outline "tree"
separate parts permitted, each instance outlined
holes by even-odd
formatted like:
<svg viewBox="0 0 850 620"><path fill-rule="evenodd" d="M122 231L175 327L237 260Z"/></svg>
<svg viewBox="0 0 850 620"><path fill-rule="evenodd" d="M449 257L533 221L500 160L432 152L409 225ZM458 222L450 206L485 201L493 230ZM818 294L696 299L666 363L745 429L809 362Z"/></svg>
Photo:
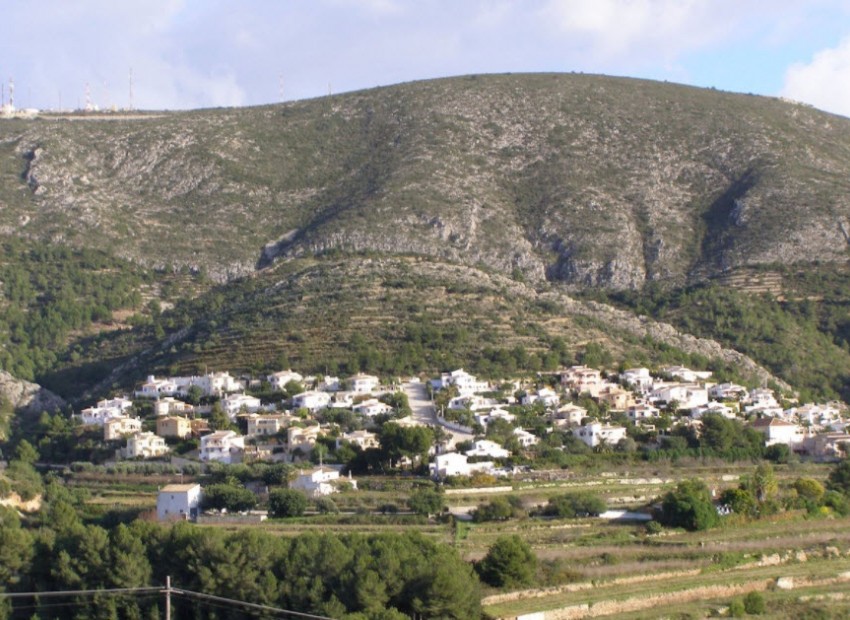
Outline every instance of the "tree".
<svg viewBox="0 0 850 620"><path fill-rule="evenodd" d="M424 487L414 490L408 500L408 507L418 514L428 516L440 513L443 509L445 502L443 495L439 490L433 487Z"/></svg>
<svg viewBox="0 0 850 620"><path fill-rule="evenodd" d="M824 486L818 481L809 477L802 477L795 480L793 485L799 497L805 500L810 501L817 502L821 500L825 492Z"/></svg>
<svg viewBox="0 0 850 620"><path fill-rule="evenodd" d="M758 509L758 505L756 499L749 490L738 488L724 490L720 497L720 503L729 507L734 513L752 517L757 515Z"/></svg>
<svg viewBox="0 0 850 620"><path fill-rule="evenodd" d="M566 518L597 516L606 510L607 506L604 500L596 494L589 492L574 492L551 498L544 511L548 515Z"/></svg>
<svg viewBox="0 0 850 620"><path fill-rule="evenodd" d="M755 469L752 475L743 481L741 486L751 492L759 503L762 504L775 497L778 492L778 483L771 463L760 463Z"/></svg>
<svg viewBox="0 0 850 620"><path fill-rule="evenodd" d="M303 492L293 489L279 489L271 492L269 496L269 514L274 518L284 518L302 516L307 507L308 503L307 498Z"/></svg>
<svg viewBox="0 0 850 620"><path fill-rule="evenodd" d="M490 548L487 554L478 564L476 568L483 581L495 587L510 587L526 585L532 582L536 572L537 560L529 545L517 535L500 537Z"/></svg>
<svg viewBox="0 0 850 620"><path fill-rule="evenodd" d="M850 459L844 459L835 466L828 476L827 487L829 489L850 496Z"/></svg>
<svg viewBox="0 0 850 620"><path fill-rule="evenodd" d="M477 509L473 512L473 522L481 522L507 520L514 515L514 507L507 497L495 497L489 503L479 505Z"/></svg>
<svg viewBox="0 0 850 620"><path fill-rule="evenodd" d="M250 491L242 487L223 483L210 485L203 490L201 505L203 509L225 509L229 511L242 511L249 510L255 506L257 502L256 496Z"/></svg>
<svg viewBox="0 0 850 620"><path fill-rule="evenodd" d="M681 527L693 531L708 529L715 526L719 521L719 517L712 501L711 494L704 482L695 479L680 482L675 489L667 493L662 500L662 511L660 520L663 524L673 527Z"/></svg>

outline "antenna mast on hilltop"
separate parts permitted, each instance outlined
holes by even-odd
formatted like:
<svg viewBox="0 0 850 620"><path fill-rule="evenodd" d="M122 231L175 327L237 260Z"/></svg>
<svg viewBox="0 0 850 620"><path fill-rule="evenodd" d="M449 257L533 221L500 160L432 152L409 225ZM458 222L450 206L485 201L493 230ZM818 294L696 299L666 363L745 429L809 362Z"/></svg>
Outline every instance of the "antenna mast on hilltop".
<svg viewBox="0 0 850 620"><path fill-rule="evenodd" d="M284 100L284 83L283 74L279 74L279 101L281 104Z"/></svg>
<svg viewBox="0 0 850 620"><path fill-rule="evenodd" d="M129 70L129 110L134 110L134 100L133 77L133 71L132 66Z"/></svg>
<svg viewBox="0 0 850 620"><path fill-rule="evenodd" d="M85 84L85 111L91 111L92 109L91 95L90 90L90 86L87 81Z"/></svg>
<svg viewBox="0 0 850 620"><path fill-rule="evenodd" d="M14 81L10 76L9 81L9 105L10 109L14 110Z"/></svg>

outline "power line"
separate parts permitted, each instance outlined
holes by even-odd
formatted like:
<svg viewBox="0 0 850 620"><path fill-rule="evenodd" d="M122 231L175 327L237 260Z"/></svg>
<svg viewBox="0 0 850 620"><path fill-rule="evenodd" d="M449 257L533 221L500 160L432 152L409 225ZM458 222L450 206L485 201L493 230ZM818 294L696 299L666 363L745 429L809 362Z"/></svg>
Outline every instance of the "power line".
<svg viewBox="0 0 850 620"><path fill-rule="evenodd" d="M335 620L329 617L301 612L219 596L171 587L169 577L164 587L105 588L101 589L89 589L54 591L20 592L0 592L0 598L12 599L57 597L131 594L135 596L142 596L154 594L166 596L166 603L168 607L171 595L186 597L184 598L226 604L252 610L268 612L312 620ZM33 605L24 605L25 608L33 608Z"/></svg>

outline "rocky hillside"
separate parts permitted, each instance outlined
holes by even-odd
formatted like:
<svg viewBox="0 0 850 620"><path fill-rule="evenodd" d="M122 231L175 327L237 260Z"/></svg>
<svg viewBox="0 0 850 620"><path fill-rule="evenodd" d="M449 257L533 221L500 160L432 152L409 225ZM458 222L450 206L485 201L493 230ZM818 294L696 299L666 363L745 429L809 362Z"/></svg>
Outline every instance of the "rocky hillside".
<svg viewBox="0 0 850 620"><path fill-rule="evenodd" d="M480 265L529 280L635 289L649 280L680 284L746 265L846 260L850 228L850 120L779 100L635 80L579 75L501 75L426 81L270 107L121 116L71 116L0 122L0 232L7 235L104 249L148 267L190 267L221 281L255 271L285 257L300 257L342 250L401 255L417 254L471 266Z"/></svg>

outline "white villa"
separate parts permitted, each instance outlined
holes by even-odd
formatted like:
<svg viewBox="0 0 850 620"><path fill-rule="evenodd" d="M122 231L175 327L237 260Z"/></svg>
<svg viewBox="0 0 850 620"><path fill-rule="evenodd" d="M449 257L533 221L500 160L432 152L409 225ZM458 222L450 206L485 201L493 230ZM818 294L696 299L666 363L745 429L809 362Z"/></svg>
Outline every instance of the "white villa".
<svg viewBox="0 0 850 620"><path fill-rule="evenodd" d="M340 479L340 472L337 470L320 466L308 472L302 472L295 480L290 483L289 488L304 491L309 497L319 497L328 495L339 491L339 485L341 481L349 482L353 489L357 489L357 482L350 477L347 479Z"/></svg>
<svg viewBox="0 0 850 620"><path fill-rule="evenodd" d="M572 403L568 403L558 408L556 411L547 416L550 421L557 427L572 426L577 426L581 424L582 420L589 415L586 409Z"/></svg>
<svg viewBox="0 0 850 620"><path fill-rule="evenodd" d="M603 444L614 447L619 441L627 436L625 427L603 424L595 422L583 426L572 429L572 434L590 447L593 448Z"/></svg>
<svg viewBox="0 0 850 620"><path fill-rule="evenodd" d="M661 369L661 373L671 376L687 383L693 383L710 379L712 375L712 371L697 371L681 366L669 366Z"/></svg>
<svg viewBox="0 0 850 620"><path fill-rule="evenodd" d="M540 441L539 437L521 428L514 428L513 434L518 440L520 445L525 448L535 445Z"/></svg>
<svg viewBox="0 0 850 620"><path fill-rule="evenodd" d="M318 391L305 391L292 397L292 405L294 409L304 408L311 411L315 411L328 407L331 401L331 396L328 392Z"/></svg>
<svg viewBox="0 0 850 620"><path fill-rule="evenodd" d="M379 445L379 440L377 434L364 430L357 430L349 433L345 433L336 439L336 447L337 449L345 442L358 446L364 450L371 448L377 448Z"/></svg>
<svg viewBox="0 0 850 620"><path fill-rule="evenodd" d="M232 420L243 410L248 413L255 413L260 410L262 406L259 398L241 393L237 394L231 394L221 399L220 403L227 416Z"/></svg>
<svg viewBox="0 0 850 620"><path fill-rule="evenodd" d="M347 379L351 386L351 390L356 393L362 394L366 394L374 392L378 389L380 382L379 378L376 376L360 373L359 373Z"/></svg>
<svg viewBox="0 0 850 620"><path fill-rule="evenodd" d="M680 409L691 409L709 403L708 391L706 388L695 384L689 384L675 383L673 384L662 384L654 388L650 394L649 398L651 402L662 402L666 403L677 402Z"/></svg>
<svg viewBox="0 0 850 620"><path fill-rule="evenodd" d="M209 462L213 461L228 464L237 463L241 461L242 454L244 450L244 437L231 430L220 430L204 436L201 438L200 457L202 461Z"/></svg>
<svg viewBox="0 0 850 620"><path fill-rule="evenodd" d="M561 384L579 393L589 393L595 396L601 388L604 382L599 370L590 368L586 366L573 366L561 374Z"/></svg>
<svg viewBox="0 0 850 620"><path fill-rule="evenodd" d="M631 421L636 424L646 420L657 418L660 416L660 410L649 404L644 403L631 406L626 410L626 414Z"/></svg>
<svg viewBox="0 0 850 620"><path fill-rule="evenodd" d="M765 438L765 445L769 446L777 444L784 444L790 447L802 444L806 438L805 432L798 425L775 418L771 418L765 417L754 421L751 427L762 433Z"/></svg>
<svg viewBox="0 0 850 620"><path fill-rule="evenodd" d="M197 516L202 495L202 490L200 484L170 484L160 489L157 498L157 520L162 521L185 520L194 520Z"/></svg>
<svg viewBox="0 0 850 620"><path fill-rule="evenodd" d="M289 369L288 370L284 370L268 375L267 378L271 388L276 391L283 391L287 383L291 381L299 382L299 383L303 381L303 376Z"/></svg>
<svg viewBox="0 0 850 620"><path fill-rule="evenodd" d="M142 432L142 420L138 418L134 418L126 416L120 416L105 421L103 425L104 436L104 440L109 441L120 439L127 435L133 435Z"/></svg>
<svg viewBox="0 0 850 620"><path fill-rule="evenodd" d="M83 424L88 425L103 425L106 421L110 419L124 416L127 409L131 408L133 404L132 401L124 397L116 397L118 398L98 401L95 406L84 409L79 413Z"/></svg>
<svg viewBox="0 0 850 620"><path fill-rule="evenodd" d="M497 458L506 458L510 456L510 451L504 448L497 443L490 440L483 439L474 442L473 447L465 452L466 456Z"/></svg>
<svg viewBox="0 0 850 620"><path fill-rule="evenodd" d="M244 389L244 385L233 377L227 372L215 372L200 376L180 377L170 377L158 379L153 375L148 376L147 379L135 393L136 397L155 398L187 394L190 388L194 386L198 387L204 396L216 396Z"/></svg>
<svg viewBox="0 0 850 620"><path fill-rule="evenodd" d="M733 383L726 382L714 385L709 388L709 394L711 398L723 400L739 400L747 395L748 391L746 387Z"/></svg>
<svg viewBox="0 0 850 620"><path fill-rule="evenodd" d="M361 402L352 406L352 410L356 413L370 417L393 412L393 407L376 399L372 398Z"/></svg>
<svg viewBox="0 0 850 620"><path fill-rule="evenodd" d="M474 416L476 422L486 429L488 424L495 420L500 419L512 424L515 420L516 416L505 410L497 408L485 413L479 413Z"/></svg>
<svg viewBox="0 0 850 620"><path fill-rule="evenodd" d="M436 455L433 463L429 465L431 475L435 478L444 478L448 476L468 476L477 472L490 473L494 470L494 465L492 461L473 463L468 463L468 456L454 452L443 453Z"/></svg>
<svg viewBox="0 0 850 620"><path fill-rule="evenodd" d="M180 415L186 415L194 412L194 406L169 396L165 396L157 399L154 403L154 411L157 416Z"/></svg>
<svg viewBox="0 0 850 620"><path fill-rule="evenodd" d="M648 368L634 368L625 370L619 374L620 381L628 387L640 393L647 393L651 390L654 380Z"/></svg>
<svg viewBox="0 0 850 620"><path fill-rule="evenodd" d="M169 451L164 439L151 432L141 432L127 438L127 442L125 447L119 451L121 456L126 459L143 458L153 458L161 456L165 454Z"/></svg>
<svg viewBox="0 0 850 620"><path fill-rule="evenodd" d="M286 427L294 418L293 416L286 414L261 415L254 413L246 416L247 426L247 436L267 436L276 434Z"/></svg>
<svg viewBox="0 0 850 620"><path fill-rule="evenodd" d="M287 429L287 437L290 454L297 450L308 451L312 449L322 431L320 426L317 424L313 426L305 427L292 426Z"/></svg>
<svg viewBox="0 0 850 620"><path fill-rule="evenodd" d="M522 400L522 405L529 405L540 402L547 407L556 407L560 402L560 397L553 389L546 387L538 389L536 393L529 393L524 396Z"/></svg>
<svg viewBox="0 0 850 620"><path fill-rule="evenodd" d="M469 396L479 392L487 392L490 388L489 383L485 381L479 381L475 376L468 373L461 368L448 373L443 373L440 378L432 381L432 386L437 389L442 389L454 386L458 389L459 396Z"/></svg>

